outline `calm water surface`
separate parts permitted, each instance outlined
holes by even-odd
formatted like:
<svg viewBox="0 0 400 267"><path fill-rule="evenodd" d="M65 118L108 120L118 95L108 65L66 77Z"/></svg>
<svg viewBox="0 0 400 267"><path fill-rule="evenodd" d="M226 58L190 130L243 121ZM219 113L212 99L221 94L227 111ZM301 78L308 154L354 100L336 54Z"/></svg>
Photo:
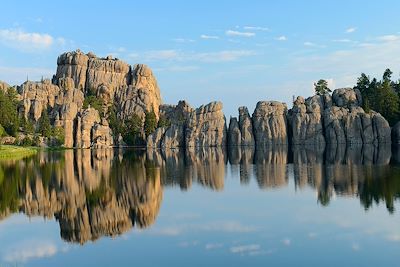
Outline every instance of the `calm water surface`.
<svg viewBox="0 0 400 267"><path fill-rule="evenodd" d="M290 148L282 147L268 150L234 149L227 151L216 149L206 149L195 152L119 150L73 150L40 153L36 156L16 161L12 160L0 161L0 266L244 266L398 266L400 254L400 218L399 213L400 181L400 153L389 147L330 147L323 151L304 148Z"/></svg>

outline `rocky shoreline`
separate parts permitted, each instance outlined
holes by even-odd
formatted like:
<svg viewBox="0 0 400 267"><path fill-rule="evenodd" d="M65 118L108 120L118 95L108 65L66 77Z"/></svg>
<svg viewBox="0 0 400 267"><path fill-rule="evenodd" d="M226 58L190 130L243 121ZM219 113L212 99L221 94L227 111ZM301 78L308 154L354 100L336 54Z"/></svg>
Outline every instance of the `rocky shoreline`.
<svg viewBox="0 0 400 267"><path fill-rule="evenodd" d="M293 103L293 107L289 109L285 103L274 101L259 101L251 117L247 107L239 107L238 118L232 117L227 125L222 102L212 102L194 109L184 100L175 105L162 104L161 94L155 77L150 68L142 64L131 66L120 60L110 57L100 58L91 53L85 54L78 50L60 55L57 61L57 70L52 79L35 82L27 81L19 86L15 86L19 102L18 111L19 116L33 122L36 127L43 112L48 112L52 127L60 127L65 131L64 148L103 148L126 145L120 134L113 133L107 111L111 106L115 107L117 120L125 121L135 114L143 121L147 112L154 112L157 120L164 119L170 123L156 129L149 135L144 137L147 148L191 148L237 146L249 146L264 147L284 145L302 145L322 147L328 144L353 145L367 144L400 143L400 124L396 124L392 129L383 116L373 111L365 112L362 107L362 97L357 89L347 88L335 89L331 95L316 95L305 99L299 95ZM84 101L89 95L102 100L102 110L84 106ZM1 81L0 90L6 90L9 86Z"/></svg>

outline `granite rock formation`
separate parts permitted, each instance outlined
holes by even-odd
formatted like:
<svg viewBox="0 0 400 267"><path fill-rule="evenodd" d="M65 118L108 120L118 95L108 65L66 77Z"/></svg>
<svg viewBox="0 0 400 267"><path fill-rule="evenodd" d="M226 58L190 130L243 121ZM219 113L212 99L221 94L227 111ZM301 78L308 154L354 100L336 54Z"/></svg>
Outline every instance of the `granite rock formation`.
<svg viewBox="0 0 400 267"><path fill-rule="evenodd" d="M286 116L287 114L287 109L286 104L275 101L261 101L257 103L257 104L252 117L255 143L257 146L280 145L288 145L287 126Z"/></svg>

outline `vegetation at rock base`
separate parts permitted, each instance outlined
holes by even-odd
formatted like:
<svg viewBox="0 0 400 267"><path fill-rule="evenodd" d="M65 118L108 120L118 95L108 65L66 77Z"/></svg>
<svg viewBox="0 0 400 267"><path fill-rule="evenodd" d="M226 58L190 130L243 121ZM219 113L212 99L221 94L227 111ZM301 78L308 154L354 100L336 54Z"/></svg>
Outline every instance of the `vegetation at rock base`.
<svg viewBox="0 0 400 267"><path fill-rule="evenodd" d="M316 94L319 95L324 95L328 93L332 92L330 88L328 88L328 84L326 80L322 79L321 79L316 83L314 83L314 89Z"/></svg>
<svg viewBox="0 0 400 267"><path fill-rule="evenodd" d="M47 137L47 138L51 136L52 132L50 121L47 111L44 109L41 114L41 116L38 121L38 133L40 133L43 137Z"/></svg>
<svg viewBox="0 0 400 267"><path fill-rule="evenodd" d="M18 101L16 97L16 90L11 87L5 92L0 90L0 124L7 134L12 136L16 136L20 124L18 115L17 111L18 105Z"/></svg>
<svg viewBox="0 0 400 267"><path fill-rule="evenodd" d="M157 127L157 120L156 115L154 111L155 110L151 110L151 111L145 113L144 130L146 137L150 135L150 134L154 132Z"/></svg>
<svg viewBox="0 0 400 267"><path fill-rule="evenodd" d="M0 159L18 159L33 155L38 152L36 148L28 147L23 147L7 145L1 145L0 148Z"/></svg>
<svg viewBox="0 0 400 267"><path fill-rule="evenodd" d="M394 81L391 79L392 75L392 71L390 69L386 69L383 75L381 80L377 80L377 78L371 78L363 72L357 80L357 83L354 89L359 89L362 95L363 99L363 107L366 112L373 110L380 113L384 117L387 119L390 125L394 125L398 121L400 120L400 80Z"/></svg>

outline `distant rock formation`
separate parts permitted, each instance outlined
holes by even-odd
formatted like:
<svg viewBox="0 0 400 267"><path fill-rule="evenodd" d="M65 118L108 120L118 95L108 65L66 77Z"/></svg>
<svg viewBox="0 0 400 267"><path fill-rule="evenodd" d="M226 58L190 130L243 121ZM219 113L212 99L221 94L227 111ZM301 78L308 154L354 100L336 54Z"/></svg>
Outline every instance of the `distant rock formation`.
<svg viewBox="0 0 400 267"><path fill-rule="evenodd" d="M21 117L32 121L38 129L38 122L43 112L47 112L52 126L64 128L65 136L64 147L91 148L102 148L125 144L120 130L114 135L109 125L111 113L123 124L135 114L144 121L146 112L154 111L157 121L161 118L168 122L146 137L148 148L172 148L185 147L198 149L204 147L245 146L269 147L279 145L301 145L324 146L328 144L375 144L391 142L391 130L389 124L379 113L372 111L366 113L362 107L362 97L359 90L350 88L335 89L332 95L316 95L305 99L300 96L295 99L292 109L288 109L285 103L274 101L259 101L251 117L247 107L240 107L238 118L232 117L227 128L222 102L212 102L194 109L185 101L181 101L176 105L168 105L162 104L160 92L156 79L150 68L143 64L131 65L110 56L100 58L90 52L86 54L77 50L64 53L57 58L57 72L51 80L45 79L39 82L28 81L17 87L19 103L18 111ZM102 100L103 106L96 105L97 110L83 103L88 97ZM392 129L394 142L400 142L400 125ZM5 90L10 86L0 81L0 90Z"/></svg>

